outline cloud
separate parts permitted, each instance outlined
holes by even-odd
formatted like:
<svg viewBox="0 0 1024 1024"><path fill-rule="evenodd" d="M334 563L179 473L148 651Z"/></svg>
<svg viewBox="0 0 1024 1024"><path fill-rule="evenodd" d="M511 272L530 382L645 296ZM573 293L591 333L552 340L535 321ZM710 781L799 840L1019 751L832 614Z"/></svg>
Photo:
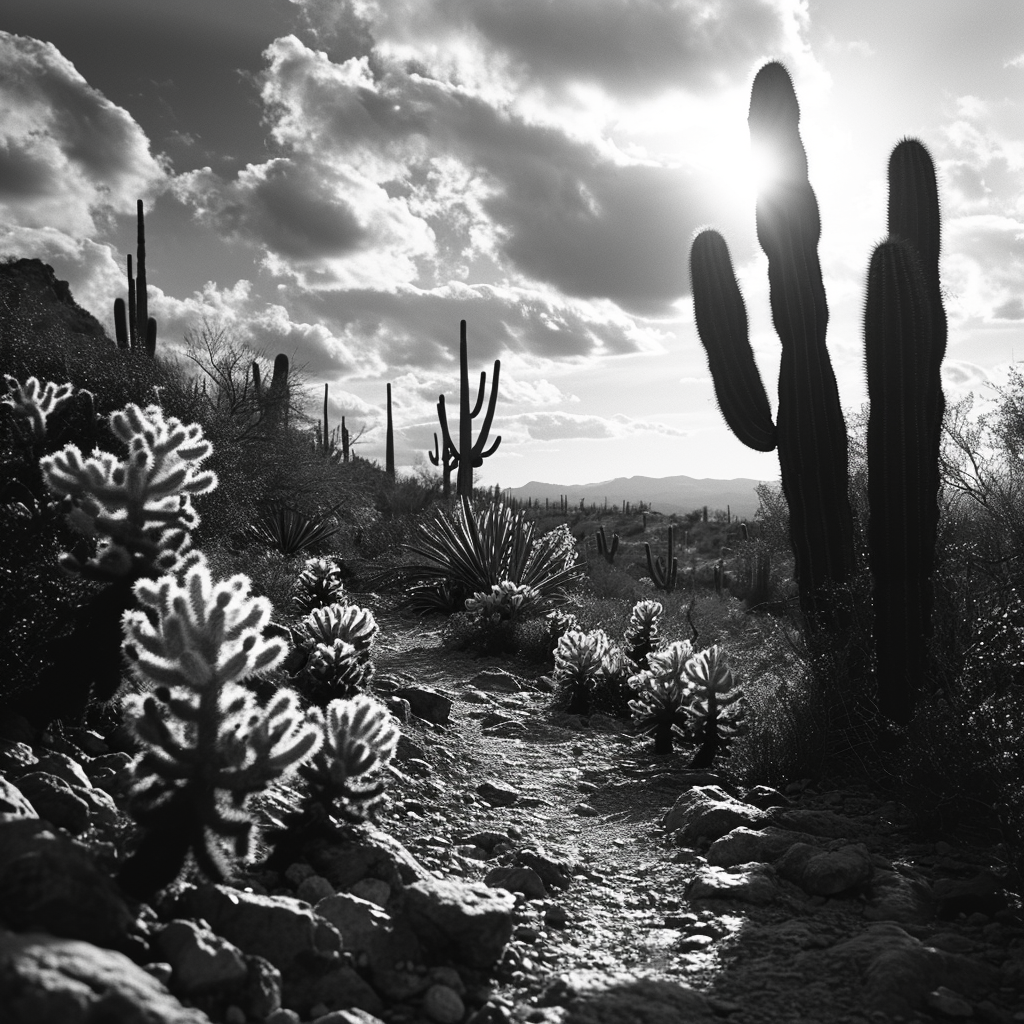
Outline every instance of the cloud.
<svg viewBox="0 0 1024 1024"><path fill-rule="evenodd" d="M52 44L0 31L0 148L0 215L8 225L55 229L77 239L95 234L97 212L133 209L136 198L151 196L162 187L167 174L158 159L150 155L148 139L128 112L112 103L85 81L75 68Z"/></svg>
<svg viewBox="0 0 1024 1024"><path fill-rule="evenodd" d="M609 418L599 416L551 411L514 414L503 419L502 426L509 432L524 428L528 438L541 441L615 438L644 433L654 433L670 436L686 436L687 432L660 424L634 419L620 414Z"/></svg>

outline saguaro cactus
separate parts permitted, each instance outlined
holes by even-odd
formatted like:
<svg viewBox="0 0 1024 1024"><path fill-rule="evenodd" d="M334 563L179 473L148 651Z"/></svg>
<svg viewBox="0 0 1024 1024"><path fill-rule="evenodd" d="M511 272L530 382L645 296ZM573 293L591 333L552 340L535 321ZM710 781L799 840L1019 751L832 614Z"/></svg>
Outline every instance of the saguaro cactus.
<svg viewBox="0 0 1024 1024"><path fill-rule="evenodd" d="M434 432L434 450L427 452L428 458L435 467L439 466L442 470L443 490L443 495L446 499L450 497L451 471L458 467L458 457L449 446L449 439L445 438L443 449L439 447L438 434Z"/></svg>
<svg viewBox="0 0 1024 1024"><path fill-rule="evenodd" d="M889 238L877 246L870 262L865 313L865 348L870 409L867 440L869 465L869 552L874 585L874 629L880 711L899 724L907 724L927 670L927 640L931 632L935 544L938 516L939 448L944 399L939 375L948 335L939 282L940 215L934 167L925 147L915 140L903 140L895 147L889 163Z"/></svg>
<svg viewBox="0 0 1024 1024"><path fill-rule="evenodd" d="M289 363L288 357L284 353L276 355L271 381L266 394L266 417L268 422L275 426L282 422L287 426L289 406L289 390L288 385ZM257 388L258 386L258 369L257 371Z"/></svg>
<svg viewBox="0 0 1024 1024"><path fill-rule="evenodd" d="M671 593L675 588L678 575L678 558L674 556L674 526L669 524L667 535L667 559L659 556L655 559L652 555L650 543L644 542L645 553L650 576L656 588Z"/></svg>
<svg viewBox="0 0 1024 1024"><path fill-rule="evenodd" d="M124 299L116 298L114 306L115 334L118 347L123 349L128 348L144 347L147 354L152 358L155 354L157 321L148 315L148 301L146 275L146 258L143 201L137 200L137 257L136 276L133 280L131 254L127 258L128 300L127 314Z"/></svg>
<svg viewBox="0 0 1024 1024"><path fill-rule="evenodd" d="M486 372L481 372L479 390L475 405L470 409L466 325L463 319L460 323L460 418L459 429L460 443L457 449L453 443L447 421L444 396L439 396L437 409L445 445L451 450L458 461L457 495L467 498L472 498L473 480L473 469L482 466L484 460L496 451L501 441L501 435L497 436L491 448L484 449L493 419L498 392L500 360L494 362L491 393L481 430L475 445L472 438L472 420L480 414L486 387Z"/></svg>
<svg viewBox="0 0 1024 1024"><path fill-rule="evenodd" d="M387 401L387 408L386 415L387 419L386 434L386 474L393 482L395 478L395 465L394 442L391 387L389 382L386 387Z"/></svg>
<svg viewBox="0 0 1024 1024"><path fill-rule="evenodd" d="M843 583L851 576L854 560L852 516L847 493L847 439L837 386L825 344L828 313L817 248L821 231L817 204L807 176L806 155L798 132L799 108L788 72L780 62L770 62L761 68L754 80L748 121L753 147L763 150L777 176L759 191L756 209L757 237L769 260L770 297L774 324L782 344L777 423L772 423L768 402L749 344L746 314L724 240L716 231L703 231L694 241L691 252L691 274L698 332L707 351L718 400L727 422L742 442L761 452L778 448L783 488L789 505L791 535L802 610L812 627L832 620L832 598L825 593L829 584Z"/></svg>

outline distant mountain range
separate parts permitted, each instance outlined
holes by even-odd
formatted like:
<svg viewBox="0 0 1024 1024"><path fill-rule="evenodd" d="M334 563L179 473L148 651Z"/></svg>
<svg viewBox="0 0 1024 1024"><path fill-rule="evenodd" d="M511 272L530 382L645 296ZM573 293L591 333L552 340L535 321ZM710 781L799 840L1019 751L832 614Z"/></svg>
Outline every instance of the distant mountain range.
<svg viewBox="0 0 1024 1024"><path fill-rule="evenodd" d="M743 478L727 480L697 479L681 475L659 478L642 476L624 477L584 485L565 485L532 481L520 487L508 489L512 496L521 499L531 498L542 502L546 499L557 504L563 495L568 496L569 507L578 507L582 498L588 508L592 503L601 506L607 501L608 506L644 502L657 512L684 514L707 505L711 514L714 510L730 508L733 516L752 518L758 505L755 488L761 481Z"/></svg>

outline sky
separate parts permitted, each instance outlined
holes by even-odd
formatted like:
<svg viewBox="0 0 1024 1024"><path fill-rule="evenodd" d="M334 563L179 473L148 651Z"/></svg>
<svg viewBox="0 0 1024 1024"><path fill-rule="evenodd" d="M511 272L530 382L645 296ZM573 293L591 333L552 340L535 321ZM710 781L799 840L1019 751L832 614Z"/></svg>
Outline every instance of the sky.
<svg viewBox="0 0 1024 1024"><path fill-rule="evenodd" d="M459 321L467 320L471 382L501 359L498 402L489 442L502 444L475 474L477 483L513 487L534 480L574 485L636 475L777 480L778 456L745 449L721 419L693 318L687 257L694 233L711 225L726 237L744 296L757 360L774 410L780 350L768 303L767 263L754 234L754 171L746 121L753 76L767 60L782 60L792 76L801 108L800 129L823 222L820 254L830 313L828 344L844 409L855 413L866 400L861 318L869 253L885 234L887 160L900 138L919 138L936 161L943 216L942 278L950 327L943 377L947 400L989 395L1024 349L1024 10L1017 0L317 0L4 0L0 10L0 254L41 258L113 335L113 300L126 294L125 255L135 252L135 200L145 201L150 314L159 320L158 351L180 353L185 332L207 320L269 356L284 352L310 381L312 415L328 382L331 420L364 432L357 453L384 462L385 384L392 384L398 472L423 465L437 428L437 395L457 410Z"/></svg>

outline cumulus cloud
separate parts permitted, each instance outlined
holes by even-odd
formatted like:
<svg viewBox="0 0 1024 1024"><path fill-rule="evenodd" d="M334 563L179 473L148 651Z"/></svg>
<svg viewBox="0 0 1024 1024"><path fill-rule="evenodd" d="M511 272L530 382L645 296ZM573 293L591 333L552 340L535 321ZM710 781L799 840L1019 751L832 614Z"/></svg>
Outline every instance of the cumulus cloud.
<svg viewBox="0 0 1024 1024"><path fill-rule="evenodd" d="M132 209L137 197L150 195L162 186L166 171L150 153L148 139L129 113L92 88L66 58L52 44L0 31L0 149L0 214L7 224L59 230L74 238L86 238L97 232L96 215L102 211Z"/></svg>
<svg viewBox="0 0 1024 1024"><path fill-rule="evenodd" d="M669 436L686 436L687 432L660 424L619 415L608 418L594 415L576 414L557 411L521 413L508 417L502 422L525 431L527 438L541 441L616 438L643 433L654 433Z"/></svg>

